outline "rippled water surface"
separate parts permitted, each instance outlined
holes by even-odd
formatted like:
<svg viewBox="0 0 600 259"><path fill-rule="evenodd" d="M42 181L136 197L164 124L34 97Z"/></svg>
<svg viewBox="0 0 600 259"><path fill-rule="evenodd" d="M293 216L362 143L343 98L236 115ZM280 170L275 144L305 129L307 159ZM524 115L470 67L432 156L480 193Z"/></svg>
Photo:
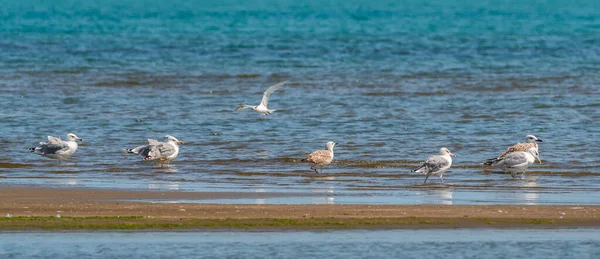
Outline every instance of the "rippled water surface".
<svg viewBox="0 0 600 259"><path fill-rule="evenodd" d="M92 233L80 232L54 233L0 233L0 254L3 258L22 257L32 258L65 257L85 258L90 257L121 257L125 256L139 258L191 257L300 258L323 256L338 258L392 257L413 258L433 257L454 258L568 258L576 257L593 258L600 256L600 239L595 229L531 230L503 230L468 229L464 230L410 230L364 231L302 232L195 232L191 233L165 232L96 232Z"/></svg>
<svg viewBox="0 0 600 259"><path fill-rule="evenodd" d="M198 202L286 203L438 203L449 204L502 203L521 204L600 203L600 142L600 6L594 1L462 1L456 4L445 1L309 1L266 0L253 4L237 1L182 1L175 4L162 1L42 1L7 1L0 10L0 76L0 183L53 186L186 191L292 192L307 194L306 198L203 200ZM478 164L502 151L531 133L544 140L540 148L542 163L530 167L524 180L516 180ZM144 143L146 138L160 138L168 133L186 142L178 158L168 169L141 162L139 157L125 155L122 150ZM49 135L62 136L71 131L86 140L74 156L61 164L26 152ZM448 185L440 185L435 176L422 186L423 176L409 172L429 155L436 154L443 145L457 155L452 169L444 176ZM336 161L317 176L299 160L328 141L337 141ZM278 111L266 118L248 110L233 112L238 104L257 104L265 88L285 79L291 82L271 95L270 107Z"/></svg>

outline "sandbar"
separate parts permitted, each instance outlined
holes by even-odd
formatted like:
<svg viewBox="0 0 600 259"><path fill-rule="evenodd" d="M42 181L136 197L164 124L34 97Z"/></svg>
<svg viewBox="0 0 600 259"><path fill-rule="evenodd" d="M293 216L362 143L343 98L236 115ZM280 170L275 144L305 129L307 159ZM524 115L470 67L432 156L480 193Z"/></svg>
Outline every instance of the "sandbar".
<svg viewBox="0 0 600 259"><path fill-rule="evenodd" d="M235 229L262 230L345 229L406 229L435 228L533 228L600 227L600 206L572 205L383 205L339 204L206 204L191 202L173 202L173 200L234 198L257 198L281 195L299 195L291 193L197 192L89 189L85 188L50 188L11 186L1 186L0 191L0 230L110 230L114 229L135 230L153 229L164 230L220 230ZM165 198L172 202L154 202Z"/></svg>

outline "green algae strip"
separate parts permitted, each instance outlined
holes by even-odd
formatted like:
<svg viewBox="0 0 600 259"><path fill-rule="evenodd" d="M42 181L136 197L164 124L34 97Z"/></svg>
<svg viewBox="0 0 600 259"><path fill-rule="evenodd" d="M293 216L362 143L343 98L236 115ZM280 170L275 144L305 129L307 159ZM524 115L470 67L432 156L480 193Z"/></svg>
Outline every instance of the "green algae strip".
<svg viewBox="0 0 600 259"><path fill-rule="evenodd" d="M527 227L588 225L583 221L563 221L559 222L551 220L529 219L509 219L461 218L457 219L441 218L420 218L414 217L392 218L313 218L291 219L282 218L268 219L209 219L187 218L162 218L138 216L113 216L105 217L96 216L92 217L0 217L0 230L130 230L158 229L166 230L189 229L280 229L391 229L414 228L466 228L489 227Z"/></svg>

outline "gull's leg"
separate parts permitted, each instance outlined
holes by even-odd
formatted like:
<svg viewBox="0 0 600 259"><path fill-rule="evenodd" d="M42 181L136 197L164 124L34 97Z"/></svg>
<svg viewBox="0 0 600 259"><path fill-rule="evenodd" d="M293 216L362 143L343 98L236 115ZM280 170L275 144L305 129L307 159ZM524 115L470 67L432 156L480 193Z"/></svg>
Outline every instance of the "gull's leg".
<svg viewBox="0 0 600 259"><path fill-rule="evenodd" d="M527 169L525 169L522 174L521 177L521 179L525 179L524 174L525 176L526 170Z"/></svg>
<svg viewBox="0 0 600 259"><path fill-rule="evenodd" d="M515 179L515 173L511 171L512 172L510 172L513 179Z"/></svg>
<svg viewBox="0 0 600 259"><path fill-rule="evenodd" d="M440 177L441 183L445 183L443 179L443 174L441 174Z"/></svg>
<svg viewBox="0 0 600 259"><path fill-rule="evenodd" d="M311 166L311 169L315 171L315 173L319 174L317 173L319 173L315 167Z"/></svg>
<svg viewBox="0 0 600 259"><path fill-rule="evenodd" d="M425 184L429 176L429 174L427 174L425 179L424 184Z"/></svg>

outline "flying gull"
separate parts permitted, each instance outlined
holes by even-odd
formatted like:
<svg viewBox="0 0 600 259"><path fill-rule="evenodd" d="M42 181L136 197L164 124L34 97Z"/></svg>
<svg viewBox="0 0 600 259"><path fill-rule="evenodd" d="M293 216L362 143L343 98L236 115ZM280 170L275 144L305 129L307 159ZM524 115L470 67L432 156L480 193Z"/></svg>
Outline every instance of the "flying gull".
<svg viewBox="0 0 600 259"><path fill-rule="evenodd" d="M488 159L482 164L488 165L492 165L492 164L496 159L501 158L511 153L521 151L525 152L530 149L535 149L538 153L538 157L536 157L536 159L540 164L542 163L539 157L539 148L537 142L543 142L542 140L533 135L528 135L527 134L525 143L520 143L520 142L510 147L504 152L497 157L495 158Z"/></svg>
<svg viewBox="0 0 600 259"><path fill-rule="evenodd" d="M31 152L46 157L54 159L58 159L59 163L64 159L68 158L73 155L76 151L78 147L78 143L75 141L82 141L83 139L78 137L72 133L67 133L67 141L63 141L58 137L48 136L48 142L39 142L40 146L35 147L28 150Z"/></svg>
<svg viewBox="0 0 600 259"><path fill-rule="evenodd" d="M418 172L423 173L426 177L424 183L425 184L427 180L430 175L439 175L442 183L444 183L443 177L443 173L449 169L452 164L452 160L451 156L456 156L447 149L448 148L443 147L440 150L441 155L433 156L429 157L422 165L417 168L412 170L414 172Z"/></svg>
<svg viewBox="0 0 600 259"><path fill-rule="evenodd" d="M143 161L152 161L162 163L168 163L177 157L179 150L179 144L184 144L184 142L180 141L176 138L167 134L164 138L168 141L163 142L153 139L148 139L148 145L139 146L131 149L125 150L129 153L137 154L143 157Z"/></svg>
<svg viewBox="0 0 600 259"><path fill-rule="evenodd" d="M311 153L307 158L302 160L303 162L307 162L311 165L311 169L315 171L315 173L319 173L318 168L320 168L322 173L322 168L330 164L334 157L334 146L339 144L331 141L326 143L326 150L318 150Z"/></svg>
<svg viewBox="0 0 600 259"><path fill-rule="evenodd" d="M288 82L289 81L284 81L270 87L264 92L261 102L258 106L246 105L241 105L236 108L235 111L241 110L249 108L263 115L267 115L272 113L276 111L275 109L272 110L268 109L268 100L272 92L273 92Z"/></svg>
<svg viewBox="0 0 600 259"><path fill-rule="evenodd" d="M521 179L523 178L526 170L530 165L534 163L537 158L539 161L539 154L537 150L533 148L530 148L525 151L518 151L510 153L500 158L497 158L492 161L490 161L491 165L501 169L505 172L510 172L513 179L514 179L517 172L522 171Z"/></svg>

